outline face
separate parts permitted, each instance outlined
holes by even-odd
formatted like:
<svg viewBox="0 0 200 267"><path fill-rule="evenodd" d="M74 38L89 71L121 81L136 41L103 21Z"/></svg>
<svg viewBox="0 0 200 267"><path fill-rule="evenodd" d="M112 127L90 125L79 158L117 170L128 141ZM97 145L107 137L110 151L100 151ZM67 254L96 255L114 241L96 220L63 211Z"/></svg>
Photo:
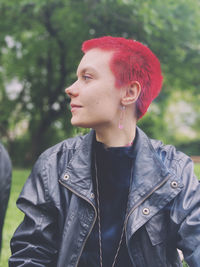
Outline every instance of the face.
<svg viewBox="0 0 200 267"><path fill-rule="evenodd" d="M109 67L109 63L112 56L112 52L103 51L99 49L91 49L84 55L78 67L77 72L77 78L76 82L66 89L66 93L68 94L71 99L71 108L72 116L71 123L76 126L88 128L92 128L97 130L100 127L114 127L118 125L118 121L120 110L120 89L115 88L115 78Z"/></svg>

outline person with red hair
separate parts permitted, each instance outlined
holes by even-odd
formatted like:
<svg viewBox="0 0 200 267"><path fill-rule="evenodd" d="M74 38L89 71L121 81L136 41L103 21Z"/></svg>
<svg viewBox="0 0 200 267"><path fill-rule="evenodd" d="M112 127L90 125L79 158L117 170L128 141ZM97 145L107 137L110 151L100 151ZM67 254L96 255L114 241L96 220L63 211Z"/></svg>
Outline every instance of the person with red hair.
<svg viewBox="0 0 200 267"><path fill-rule="evenodd" d="M199 267L200 251L200 185L193 171L193 163L190 158L170 145L165 145L160 141L151 139L137 126L137 122L145 115L151 102L157 97L161 89L163 79L159 61L152 51L146 46L139 42L119 37L106 36L85 41L82 46L83 56L77 69L77 80L65 90L71 101L72 125L90 129L88 134L67 139L47 150L39 157L17 201L18 206L25 214L24 220L14 234L11 240L11 247L12 255L9 261L9 267L14 266L101 267L128 267L132 266L147 267L182 266L178 251L179 248L183 253L185 261L192 267Z"/></svg>
<svg viewBox="0 0 200 267"><path fill-rule="evenodd" d="M120 38L105 36L105 37L93 39L84 42L82 46L82 51L85 53L93 48L98 48L104 51L113 51L114 53L112 58L109 64L112 71L115 77L115 84L116 88L120 88L129 84L134 81L138 81L141 87L141 91L137 101L137 117L141 118L146 112L153 99L157 97L161 89L162 85L163 77L162 78L160 63L156 56L153 54L151 50L139 42L132 40L128 40L124 38Z"/></svg>

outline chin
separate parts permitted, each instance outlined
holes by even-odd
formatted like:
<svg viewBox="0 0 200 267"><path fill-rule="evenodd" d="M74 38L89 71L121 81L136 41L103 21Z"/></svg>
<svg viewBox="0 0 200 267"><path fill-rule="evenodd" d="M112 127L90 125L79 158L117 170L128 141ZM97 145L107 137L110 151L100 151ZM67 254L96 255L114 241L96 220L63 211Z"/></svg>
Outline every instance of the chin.
<svg viewBox="0 0 200 267"><path fill-rule="evenodd" d="M71 122L72 125L77 127L86 128L91 128L91 125L90 124L78 121L76 121L72 119Z"/></svg>

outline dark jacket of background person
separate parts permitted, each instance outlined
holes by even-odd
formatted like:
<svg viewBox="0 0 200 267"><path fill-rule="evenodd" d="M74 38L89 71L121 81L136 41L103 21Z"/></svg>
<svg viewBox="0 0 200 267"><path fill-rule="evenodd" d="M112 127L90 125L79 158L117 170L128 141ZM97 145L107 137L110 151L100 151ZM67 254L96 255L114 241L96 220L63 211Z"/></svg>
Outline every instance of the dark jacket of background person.
<svg viewBox="0 0 200 267"><path fill-rule="evenodd" d="M11 182L11 176L12 168L10 159L8 154L6 150L2 144L0 142L0 250L1 252L2 240L2 233L5 216L8 202L9 198Z"/></svg>
<svg viewBox="0 0 200 267"><path fill-rule="evenodd" d="M25 214L25 218L15 233L11 241L12 256L9 261L9 266L32 266L73 267L77 266L86 241L94 225L97 215L91 174L92 160L92 145L94 137L94 130L85 136L68 139L49 149L41 155L36 163L30 176L25 185L17 202L18 206ZM178 151L172 146L165 146L159 141L149 139L138 127L135 144L136 154L133 169L133 180L130 191L125 232L129 254L134 266L141 267L153 266L158 267L177 267L182 265L177 252L177 247L183 251L186 262L192 267L199 267L200 253L200 185L193 172L193 164L190 158Z"/></svg>

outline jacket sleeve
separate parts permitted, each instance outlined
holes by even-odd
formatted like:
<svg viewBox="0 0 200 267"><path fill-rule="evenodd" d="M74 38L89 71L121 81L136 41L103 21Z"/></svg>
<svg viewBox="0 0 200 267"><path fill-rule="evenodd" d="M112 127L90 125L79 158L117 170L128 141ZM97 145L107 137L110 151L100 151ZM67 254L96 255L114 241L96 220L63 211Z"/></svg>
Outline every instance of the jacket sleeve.
<svg viewBox="0 0 200 267"><path fill-rule="evenodd" d="M182 170L182 179L184 186L183 190L181 192L174 203L174 214L172 214L173 220L175 222L179 225L178 232L178 243L177 245L179 249L181 249L184 255L184 260L188 263L190 267L200 267L200 184L197 178L195 177L193 167L193 162L187 157L186 162L181 162Z"/></svg>
<svg viewBox="0 0 200 267"><path fill-rule="evenodd" d="M8 154L3 145L0 142L0 252L1 250L2 237L2 233L4 222L5 216L9 198L10 192L11 181L12 171L12 167L10 159Z"/></svg>
<svg viewBox="0 0 200 267"><path fill-rule="evenodd" d="M49 187L48 172L43 163L43 160L39 159L36 163L17 201L18 208L25 214L23 222L20 225L15 232L11 240L11 249L12 255L9 260L9 266L17 267L18 266L28 266L30 267L35 266L39 267L56 266L57 255L59 240L59 233L57 233L57 222L58 212L49 195Z"/></svg>

